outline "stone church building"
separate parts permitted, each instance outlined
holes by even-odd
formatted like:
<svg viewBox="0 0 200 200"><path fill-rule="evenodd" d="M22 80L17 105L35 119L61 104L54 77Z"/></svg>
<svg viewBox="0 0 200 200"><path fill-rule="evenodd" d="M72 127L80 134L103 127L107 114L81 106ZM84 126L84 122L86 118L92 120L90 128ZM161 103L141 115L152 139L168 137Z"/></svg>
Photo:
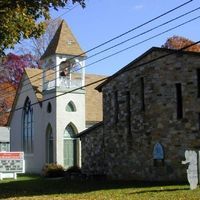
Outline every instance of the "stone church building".
<svg viewBox="0 0 200 200"><path fill-rule="evenodd" d="M80 165L81 161L81 145L79 140L74 136L80 132L102 120L102 99L101 94L94 90L95 84L85 88L84 85L98 80L103 78L104 76L85 74L85 60L86 56L66 23L62 21L46 51L41 58L42 64L42 69L37 69L27 68L20 83L13 105L12 112L9 119L10 131L10 151L24 151L25 155L25 171L29 173L40 173L45 163L57 163L63 165L66 170L69 166Z"/></svg>
<svg viewBox="0 0 200 200"><path fill-rule="evenodd" d="M186 180L186 166L182 165L180 161L185 160L184 154L185 150L200 150L200 53L172 50L153 47L135 60L120 70L95 88L103 94L103 121L86 130L79 134L82 144L82 172L88 174L98 174L105 175L113 179L123 179L146 180L157 181Z"/></svg>

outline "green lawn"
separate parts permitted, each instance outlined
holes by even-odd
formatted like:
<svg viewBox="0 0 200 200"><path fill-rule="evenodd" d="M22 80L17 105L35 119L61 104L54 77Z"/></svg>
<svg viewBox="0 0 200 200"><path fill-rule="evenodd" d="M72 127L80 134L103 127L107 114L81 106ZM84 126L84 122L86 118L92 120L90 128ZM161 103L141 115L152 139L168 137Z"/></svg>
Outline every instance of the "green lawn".
<svg viewBox="0 0 200 200"><path fill-rule="evenodd" d="M188 185L180 184L168 184L164 183L156 184L140 182L133 182L117 181L113 182L109 181L67 181L64 179L57 180L55 179L46 179L41 177L35 176L22 176L15 180L12 179L0 181L0 199L24 199L53 200L51 199L60 200L64 199L71 200L103 200L107 199L120 200L132 199L143 200L154 200L158 199L165 200L186 200L191 199L200 200L200 188L192 191L190 190Z"/></svg>

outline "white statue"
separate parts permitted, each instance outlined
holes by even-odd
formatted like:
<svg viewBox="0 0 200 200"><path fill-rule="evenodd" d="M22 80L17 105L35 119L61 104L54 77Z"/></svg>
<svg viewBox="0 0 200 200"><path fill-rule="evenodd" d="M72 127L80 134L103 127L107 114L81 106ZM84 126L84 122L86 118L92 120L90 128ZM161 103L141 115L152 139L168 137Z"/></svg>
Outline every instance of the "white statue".
<svg viewBox="0 0 200 200"><path fill-rule="evenodd" d="M190 184L190 189L192 190L197 188L198 181L198 177L197 162L197 153L194 151L190 150L186 150L185 152L185 156L186 160L181 162L183 163L181 164L186 164L188 163L189 165L187 171L187 177L188 181Z"/></svg>

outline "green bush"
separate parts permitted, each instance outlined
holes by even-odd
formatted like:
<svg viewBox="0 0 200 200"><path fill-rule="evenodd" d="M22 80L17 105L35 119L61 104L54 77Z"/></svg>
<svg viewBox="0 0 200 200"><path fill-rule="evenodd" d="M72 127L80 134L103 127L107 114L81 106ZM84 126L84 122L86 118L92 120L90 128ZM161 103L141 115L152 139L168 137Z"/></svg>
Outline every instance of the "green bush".
<svg viewBox="0 0 200 200"><path fill-rule="evenodd" d="M62 167L63 166L55 163L51 163L49 164L45 164L45 166L43 168L43 175L46 177L63 177L64 175L64 168Z"/></svg>

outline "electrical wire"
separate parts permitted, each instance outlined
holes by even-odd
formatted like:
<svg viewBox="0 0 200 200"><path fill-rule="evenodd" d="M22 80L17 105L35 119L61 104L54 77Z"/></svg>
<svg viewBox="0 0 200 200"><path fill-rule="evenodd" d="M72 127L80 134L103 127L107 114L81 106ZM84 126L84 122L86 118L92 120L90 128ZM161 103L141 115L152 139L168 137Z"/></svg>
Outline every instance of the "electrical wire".
<svg viewBox="0 0 200 200"><path fill-rule="evenodd" d="M161 35L177 28L182 26L195 20L200 18L200 16L198 16L196 17L191 19L185 22L178 25L167 30L153 36L149 38L135 44L128 47L117 52L105 57L94 62L87 65L87 67L91 65L95 64L101 61L109 58L113 56L123 52L136 46L145 42Z"/></svg>
<svg viewBox="0 0 200 200"><path fill-rule="evenodd" d="M61 17L75 9L78 5L79 6L78 4L76 5L71 8L67 8L68 10L60 15L53 19L52 21L55 21Z"/></svg>
<svg viewBox="0 0 200 200"><path fill-rule="evenodd" d="M57 98L59 97L76 91L90 86L103 81L108 81L116 77L116 75L119 75L120 73L129 71L139 67L144 66L151 63L156 61L158 60L166 57L178 53L176 52L181 52L186 49L195 45L199 44L200 42L200 40L196 42L186 46L178 50L169 50L170 52L166 54L159 56L146 62L142 63L138 65L129 66L132 62L127 66L129 67L122 68L121 70L109 77L104 78L94 82L88 84L63 93L58 95L53 96L51 97L38 102L32 103L31 106L37 105L38 104L42 104L40 103L45 102L55 98ZM16 111L23 109L23 107L18 107L20 108L12 109L11 108L10 114L11 114Z"/></svg>
<svg viewBox="0 0 200 200"><path fill-rule="evenodd" d="M74 89L63 93L58 95L53 96L49 98L43 100L39 102L31 103L31 106L37 105L37 104L51 100L67 94L74 92L78 90L83 89L90 86L95 84L106 80L110 80L117 76L115 75L120 72L126 72L142 66L144 66L151 63L166 57L178 53L176 52L181 52L186 49L200 43L200 40L192 44L186 46L178 50L170 50L168 49L170 52L163 55L157 57L148 61L125 69L123 68L118 72L109 77L104 78L99 80L85 85ZM20 108L12 109L11 112L17 111L23 109L23 107L18 107Z"/></svg>
<svg viewBox="0 0 200 200"><path fill-rule="evenodd" d="M125 48L121 50L111 54L96 61L86 65L86 66L78 68L77 70L71 71L74 72L79 71L81 69L88 67L104 60L121 53L132 48L137 46L148 41L153 39L170 31L180 27L184 25L200 18L200 16L198 16L196 17L191 19L178 25L164 31L148 38L137 43ZM20 94L24 93L30 90L31 89L33 88L31 87L17 94L17 95ZM37 79L33 81L32 82L32 83L38 81L42 79L40 78L38 79ZM28 84L24 84L24 86L31 84L29 82ZM54 71L54 73L50 73L49 76L55 73ZM56 80L59 79L57 78L50 81Z"/></svg>
<svg viewBox="0 0 200 200"><path fill-rule="evenodd" d="M178 6L165 12L162 14L158 15L158 16L151 19L147 21L142 24L132 28L125 32L104 42L86 51L67 60L65 61L69 61L84 55L90 52L107 44L119 38L120 38L125 35L142 27L162 17L176 10L185 6L193 1L194 0L190 0L186 2L182 4L181 4ZM30 79L42 74L43 73L39 73L35 75L28 78L26 79ZM55 69L58 65L55 65L57 66L54 66ZM7 89L6 87L5 89Z"/></svg>

